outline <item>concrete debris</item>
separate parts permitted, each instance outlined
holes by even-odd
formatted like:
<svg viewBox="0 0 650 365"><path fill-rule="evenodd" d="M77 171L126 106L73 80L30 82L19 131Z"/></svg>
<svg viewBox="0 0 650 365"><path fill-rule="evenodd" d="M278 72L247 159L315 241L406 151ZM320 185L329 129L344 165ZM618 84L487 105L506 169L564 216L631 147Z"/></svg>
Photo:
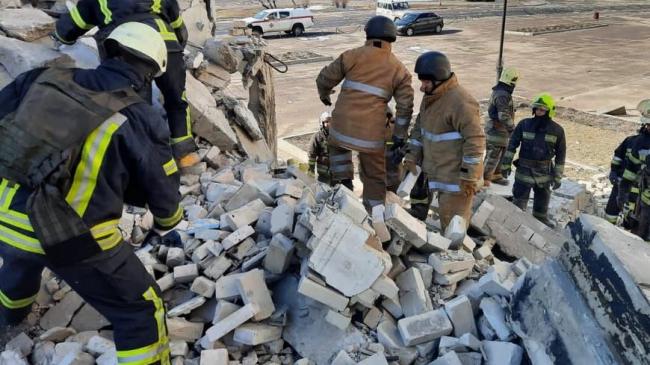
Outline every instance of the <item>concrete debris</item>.
<svg viewBox="0 0 650 365"><path fill-rule="evenodd" d="M0 12L0 28L10 37L19 39L27 42L31 42L46 36L54 30L55 19L51 17L41 10L29 8L24 8L20 9L5 9Z"/></svg>
<svg viewBox="0 0 650 365"><path fill-rule="evenodd" d="M53 66L69 67L73 66L74 62L68 55L60 53L45 45L37 43L30 43L0 35L0 63L6 70L12 78L16 78L19 74L38 67Z"/></svg>

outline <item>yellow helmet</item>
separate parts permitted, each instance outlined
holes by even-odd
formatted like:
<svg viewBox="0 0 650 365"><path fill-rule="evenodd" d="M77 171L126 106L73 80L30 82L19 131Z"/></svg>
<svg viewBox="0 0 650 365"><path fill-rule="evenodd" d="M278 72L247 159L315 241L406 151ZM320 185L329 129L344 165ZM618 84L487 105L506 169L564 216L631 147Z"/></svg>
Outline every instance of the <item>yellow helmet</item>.
<svg viewBox="0 0 650 365"><path fill-rule="evenodd" d="M518 80L519 76L518 70L513 67L508 67L504 69L503 68L499 81L503 83L507 84L511 86L515 86Z"/></svg>
<svg viewBox="0 0 650 365"><path fill-rule="evenodd" d="M165 43L160 34L154 29L146 24L135 22L127 22L116 27L110 34L105 41L106 42L110 40L114 41L134 55L147 60L157 66L157 70L156 77L165 73L167 65L167 48Z"/></svg>
<svg viewBox="0 0 650 365"><path fill-rule="evenodd" d="M637 109L641 114L641 120L640 118L641 123L646 124L650 124L650 99L646 99L644 100L643 100L638 104Z"/></svg>
<svg viewBox="0 0 650 365"><path fill-rule="evenodd" d="M554 118L556 114L556 107L555 102L551 95L547 93L542 93L535 97L532 102L531 106L533 109L537 108L541 108L547 110L550 118Z"/></svg>

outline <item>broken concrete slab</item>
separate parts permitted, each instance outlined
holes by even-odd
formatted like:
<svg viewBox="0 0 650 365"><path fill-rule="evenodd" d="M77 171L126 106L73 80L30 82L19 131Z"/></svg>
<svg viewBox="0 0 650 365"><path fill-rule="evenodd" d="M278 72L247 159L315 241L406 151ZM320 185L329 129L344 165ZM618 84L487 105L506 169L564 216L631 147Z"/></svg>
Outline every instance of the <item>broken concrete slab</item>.
<svg viewBox="0 0 650 365"><path fill-rule="evenodd" d="M489 297L482 299L480 307L484 315L491 327L496 333L498 337L501 341L511 341L513 333L506 321L504 308L494 299Z"/></svg>
<svg viewBox="0 0 650 365"><path fill-rule="evenodd" d="M50 32L54 31L55 19L51 17L41 10L30 8L23 8L19 9L5 9L0 12L0 28L10 37L19 39L28 42L32 42L40 38L46 37Z"/></svg>
<svg viewBox="0 0 650 365"><path fill-rule="evenodd" d="M99 330L104 328L110 326L110 322L93 307L89 304L84 304L81 308L75 315L69 326L73 328L78 332L90 331Z"/></svg>
<svg viewBox="0 0 650 365"><path fill-rule="evenodd" d="M47 67L51 66L70 67L74 66L74 61L67 55L54 51L52 48L42 44L25 42L17 39L9 38L0 35L0 62L12 78L15 78L22 73L40 67Z"/></svg>
<svg viewBox="0 0 650 365"><path fill-rule="evenodd" d="M186 9L181 13L189 35L188 43L189 43L199 48L203 47L207 40L211 38L212 26L207 12L205 3L201 2L192 3L192 6Z"/></svg>
<svg viewBox="0 0 650 365"><path fill-rule="evenodd" d="M523 349L519 346L515 344L507 342L491 341L483 341L483 348L486 358L486 365L520 365L523 357Z"/></svg>
<svg viewBox="0 0 650 365"><path fill-rule="evenodd" d="M243 54L238 50L231 46L226 42L215 39L209 39L205 44L203 51L207 59L219 66L230 73L236 73L243 60Z"/></svg>
<svg viewBox="0 0 650 365"><path fill-rule="evenodd" d="M76 312L84 303L82 298L75 292L69 292L61 301L43 315L40 320L39 324L41 328L48 330L57 327L67 327Z"/></svg>

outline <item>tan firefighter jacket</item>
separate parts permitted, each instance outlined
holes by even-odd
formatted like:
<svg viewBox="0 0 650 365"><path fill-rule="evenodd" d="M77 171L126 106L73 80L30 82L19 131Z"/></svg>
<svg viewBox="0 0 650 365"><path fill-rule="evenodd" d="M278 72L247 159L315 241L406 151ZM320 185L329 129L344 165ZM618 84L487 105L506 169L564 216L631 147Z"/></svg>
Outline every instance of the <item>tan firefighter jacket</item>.
<svg viewBox="0 0 650 365"><path fill-rule="evenodd" d="M379 40L368 40L364 46L343 52L334 62L322 69L317 79L318 92L322 98L330 95L332 89L342 81L341 92L337 99L330 126L330 139L334 144L353 150L364 152L374 152L383 151L385 142L386 108L389 101L394 97L396 102L396 112L395 135L402 138L406 137L412 116L414 92L411 83L411 75L404 65L391 52L391 43Z"/></svg>

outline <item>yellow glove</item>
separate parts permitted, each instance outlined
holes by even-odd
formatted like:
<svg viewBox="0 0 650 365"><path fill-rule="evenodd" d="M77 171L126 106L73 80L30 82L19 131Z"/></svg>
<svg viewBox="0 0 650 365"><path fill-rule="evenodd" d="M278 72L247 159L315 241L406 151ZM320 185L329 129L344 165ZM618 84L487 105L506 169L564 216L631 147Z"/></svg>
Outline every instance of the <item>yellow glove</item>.
<svg viewBox="0 0 650 365"><path fill-rule="evenodd" d="M479 190L479 189L476 182L472 181L465 180L461 180L460 183L460 187L462 192L468 197L474 196Z"/></svg>

